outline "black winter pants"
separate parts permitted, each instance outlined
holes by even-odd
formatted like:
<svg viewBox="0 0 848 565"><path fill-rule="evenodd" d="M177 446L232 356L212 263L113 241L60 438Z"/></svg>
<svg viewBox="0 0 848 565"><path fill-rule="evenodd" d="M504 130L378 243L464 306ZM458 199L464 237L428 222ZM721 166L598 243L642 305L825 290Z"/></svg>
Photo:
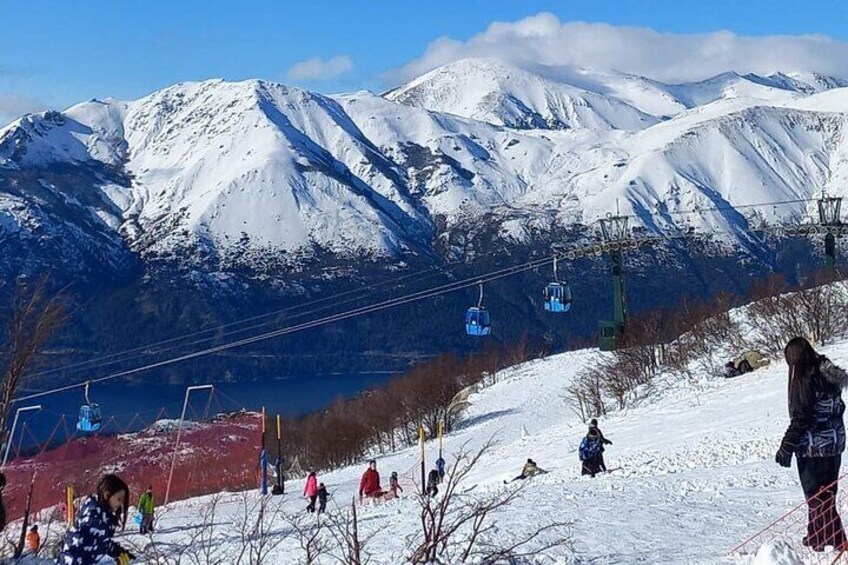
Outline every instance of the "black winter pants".
<svg viewBox="0 0 848 565"><path fill-rule="evenodd" d="M841 454L831 457L814 457L810 458L796 457L800 481L808 506L808 521L807 534L803 541L804 545L810 546L814 549L821 549L826 546L832 546L843 548L848 544L843 526L836 507L837 483L841 462Z"/></svg>
<svg viewBox="0 0 848 565"><path fill-rule="evenodd" d="M318 498L317 495L307 497L309 498L309 503L307 507L307 511L311 513L315 512L315 506L317 498Z"/></svg>

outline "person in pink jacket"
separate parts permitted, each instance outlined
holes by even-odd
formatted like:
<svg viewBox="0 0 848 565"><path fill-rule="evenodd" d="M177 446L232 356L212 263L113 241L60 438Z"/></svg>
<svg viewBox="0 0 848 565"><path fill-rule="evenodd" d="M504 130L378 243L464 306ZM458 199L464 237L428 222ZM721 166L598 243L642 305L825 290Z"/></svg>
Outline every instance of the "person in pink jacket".
<svg viewBox="0 0 848 565"><path fill-rule="evenodd" d="M309 504L306 509L309 513L315 513L316 501L318 494L318 484L316 472L310 472L307 478L303 495L309 499Z"/></svg>

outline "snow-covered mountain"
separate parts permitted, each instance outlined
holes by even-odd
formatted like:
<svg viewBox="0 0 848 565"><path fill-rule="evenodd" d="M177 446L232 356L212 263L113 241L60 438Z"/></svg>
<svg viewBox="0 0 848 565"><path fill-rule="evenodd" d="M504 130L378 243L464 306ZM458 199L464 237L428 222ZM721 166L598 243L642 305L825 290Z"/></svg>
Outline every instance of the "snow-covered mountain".
<svg viewBox="0 0 848 565"><path fill-rule="evenodd" d="M844 135L848 94L844 80L806 73L761 76L727 73L699 83L671 85L620 73L558 68L519 69L493 60L468 59L439 68L380 97L367 92L331 97L264 81L181 83L132 102L93 100L65 110L25 116L0 130L0 233L24 247L63 248L77 267L92 261L119 265L134 256L196 263L211 258L218 270L238 266L262 271L270 262L289 266L306 257L333 256L379 260L407 255L436 256L440 240L459 231L470 241L486 230L503 240L526 245L557 226L589 224L617 207L651 229L703 228L723 230L743 243L746 217L766 214L769 221L804 216L808 207L802 202L767 210L733 208L754 203L805 199L824 190L844 195L848 156ZM692 214L693 208L724 206L723 212Z"/></svg>

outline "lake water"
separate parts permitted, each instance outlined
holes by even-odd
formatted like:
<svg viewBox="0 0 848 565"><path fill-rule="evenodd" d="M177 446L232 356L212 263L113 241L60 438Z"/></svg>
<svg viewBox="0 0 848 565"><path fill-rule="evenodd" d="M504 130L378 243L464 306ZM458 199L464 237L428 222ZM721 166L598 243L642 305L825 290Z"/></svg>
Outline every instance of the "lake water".
<svg viewBox="0 0 848 565"><path fill-rule="evenodd" d="M223 411L231 411L243 408L259 411L264 405L268 413L290 416L317 411L327 406L340 396L349 397L364 390L384 383L391 377L392 373L362 373L343 375L336 374L284 379L259 383L215 383L211 399L208 391L192 391L185 419L198 419ZM149 425L158 418L179 418L186 390L186 385L133 385L114 383L106 383L92 386L90 392L91 402L100 403L105 432L136 431ZM12 454L16 451L23 437L22 449L32 449L36 441L42 445L55 431L54 440L63 440L75 429L80 406L84 401L83 388L28 401L24 405L42 405L42 410L22 413L13 440ZM9 421L11 426L13 412Z"/></svg>

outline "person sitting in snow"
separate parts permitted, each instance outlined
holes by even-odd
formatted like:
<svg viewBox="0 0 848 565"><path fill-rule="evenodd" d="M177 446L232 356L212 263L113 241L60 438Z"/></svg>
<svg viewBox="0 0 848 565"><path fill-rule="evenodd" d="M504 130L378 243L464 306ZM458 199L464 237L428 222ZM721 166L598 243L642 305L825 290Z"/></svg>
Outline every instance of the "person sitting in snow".
<svg viewBox="0 0 848 565"><path fill-rule="evenodd" d="M66 533L63 547L55 562L61 565L94 565L104 556L111 556L118 565L126 565L136 557L112 539L119 525L123 529L126 523L127 511L130 495L129 488L123 480L114 474L107 474L99 481L96 494L88 497L82 505L73 525Z"/></svg>
<svg viewBox="0 0 848 565"><path fill-rule="evenodd" d="M384 494L380 485L380 478L378 473L376 460L369 460L369 468L363 474L361 478L359 491L360 503L365 499L377 500L382 498Z"/></svg>
<svg viewBox="0 0 848 565"><path fill-rule="evenodd" d="M426 492L428 496L436 496L438 493L438 487L440 480L439 473L437 468L432 468L428 475L426 488Z"/></svg>
<svg viewBox="0 0 848 565"><path fill-rule="evenodd" d="M582 464L581 475L590 475L593 479L601 470L600 464L603 447L600 434L598 429L590 427L588 433L581 442L579 449L579 458Z"/></svg>
<svg viewBox="0 0 848 565"><path fill-rule="evenodd" d="M531 459L529 457L523 468L521 474L513 479L511 481L519 480L523 480L530 477L548 472L538 467L536 463Z"/></svg>
<svg viewBox="0 0 848 565"><path fill-rule="evenodd" d="M328 496L328 492L324 483L322 482L319 486L317 493L318 500L319 504L318 511L319 514L325 513Z"/></svg>
<svg viewBox="0 0 848 565"><path fill-rule="evenodd" d="M598 457L598 464L601 471L606 472L607 470L605 463L603 454L605 450L604 445L612 445L611 441L605 438L605 437L599 428L597 420L598 419L592 418L589 425L589 430L595 429L600 437L601 443L601 448L600 453Z"/></svg>
<svg viewBox="0 0 848 565"><path fill-rule="evenodd" d="M390 491L392 498L396 498L399 496L398 492L403 492L402 488L399 484L398 476L397 472L392 472L390 478Z"/></svg>

